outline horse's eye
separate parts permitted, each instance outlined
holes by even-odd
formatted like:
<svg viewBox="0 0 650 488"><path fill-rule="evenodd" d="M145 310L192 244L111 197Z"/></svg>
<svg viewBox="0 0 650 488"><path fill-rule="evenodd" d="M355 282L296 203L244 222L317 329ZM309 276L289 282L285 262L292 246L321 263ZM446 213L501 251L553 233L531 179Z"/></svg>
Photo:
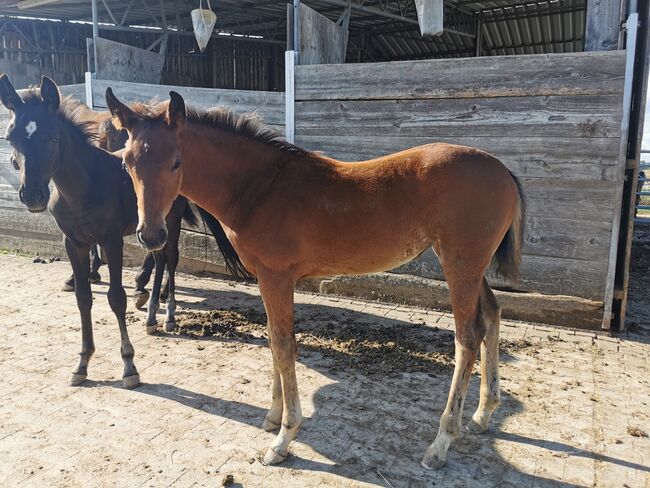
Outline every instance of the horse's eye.
<svg viewBox="0 0 650 488"><path fill-rule="evenodd" d="M174 171L178 169L180 167L181 163L180 159L176 159L172 167L172 171Z"/></svg>

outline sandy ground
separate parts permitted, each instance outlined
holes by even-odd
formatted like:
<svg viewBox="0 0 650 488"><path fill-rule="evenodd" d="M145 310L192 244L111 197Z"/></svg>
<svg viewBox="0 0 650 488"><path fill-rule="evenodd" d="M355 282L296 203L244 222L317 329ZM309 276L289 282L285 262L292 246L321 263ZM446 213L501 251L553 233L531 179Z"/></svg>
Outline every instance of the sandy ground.
<svg viewBox="0 0 650 488"><path fill-rule="evenodd" d="M450 450L448 466L436 472L422 470L418 461L434 436L450 382L453 348L452 316L432 311L297 293L296 298L300 355L297 372L305 421L285 465L265 468L258 459L274 436L259 429L270 400L270 353L266 344L263 307L256 287L207 278L179 276L180 328L172 334L145 335L143 312L129 308L129 328L143 385L133 391L122 389L118 328L106 301L107 284L93 285L96 352L90 364L88 381L81 387L66 386L80 347L79 322L74 296L58 291L71 270L66 262L36 264L31 258L0 254L0 366L0 486L220 486L229 474L234 486L258 487L363 486L409 487L560 486L650 487L650 418L649 337L637 314L635 332L619 338L505 321L502 328L502 403L486 435L462 434ZM468 420L478 401L478 376L473 377L464 415ZM125 270L125 283L133 283L133 270Z"/></svg>

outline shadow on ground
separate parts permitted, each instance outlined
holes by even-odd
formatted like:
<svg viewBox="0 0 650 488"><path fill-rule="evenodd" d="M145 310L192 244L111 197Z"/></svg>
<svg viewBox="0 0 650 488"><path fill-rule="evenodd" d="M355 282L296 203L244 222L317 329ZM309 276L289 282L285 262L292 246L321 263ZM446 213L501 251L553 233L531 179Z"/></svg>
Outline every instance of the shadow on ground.
<svg viewBox="0 0 650 488"><path fill-rule="evenodd" d="M554 451L648 471L645 467L614 458L606 458L567 444L500 432L500 427L506 418L522 411L522 403L505 391L488 433L481 435L463 433L450 449L448 465L438 472L425 471L419 463L423 453L435 436L440 414L444 408L453 369L454 332L324 305L297 304L295 316L300 363L336 381L314 393L314 415L306 420L298 436L299 441L312 447L333 463L327 464L291 456L285 465L293 469L329 472L354 480L386 486L433 486L444 480L458 486L575 486L569 483L544 478L519 471L500 454L495 445L495 440L531 445ZM168 337L178 340L211 340L244 343L266 348L265 317L260 297L234 291L211 296L200 290L179 287L176 295L182 308L178 311L178 328ZM243 402L216 398L167 384L146 384L137 389L140 393L169 399L190 407L254 426L260 426L266 410ZM518 350L534 347L526 341L510 342L502 341L502 361L511 361ZM473 378L467 399L464 418L469 419L478 402L478 378ZM203 297L201 302L184 302L183 294ZM139 323L144 317L132 313L129 321ZM118 386L108 383L89 383L98 386Z"/></svg>

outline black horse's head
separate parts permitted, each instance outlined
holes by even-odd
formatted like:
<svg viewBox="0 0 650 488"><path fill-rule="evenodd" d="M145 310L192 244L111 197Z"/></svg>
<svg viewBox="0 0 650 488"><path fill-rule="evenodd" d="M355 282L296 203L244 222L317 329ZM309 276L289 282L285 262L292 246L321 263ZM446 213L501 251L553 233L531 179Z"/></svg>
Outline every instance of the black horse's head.
<svg viewBox="0 0 650 488"><path fill-rule="evenodd" d="M21 182L19 192L20 201L32 212L40 212L46 210L50 195L49 183L60 159L60 127L57 114L62 99L57 86L50 78L42 77L40 88L29 90L21 98L6 75L2 74L0 78L0 100L5 107L11 111L13 116L7 128L5 137L10 143L13 149L11 160L12 164L21 174Z"/></svg>

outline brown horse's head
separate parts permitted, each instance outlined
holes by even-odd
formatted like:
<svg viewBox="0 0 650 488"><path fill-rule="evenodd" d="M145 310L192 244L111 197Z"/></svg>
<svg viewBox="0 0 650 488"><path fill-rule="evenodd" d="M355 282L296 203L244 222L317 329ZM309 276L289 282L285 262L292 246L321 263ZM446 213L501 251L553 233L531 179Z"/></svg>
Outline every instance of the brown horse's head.
<svg viewBox="0 0 650 488"><path fill-rule="evenodd" d="M19 196L22 203L32 212L41 212L46 210L50 195L49 183L59 163L60 153L60 129L58 115L61 99L57 85L49 78L43 77L39 88L26 90L21 97L16 91L6 74L1 74L0 79L0 101L13 115L7 129L5 137L12 147L11 163L16 170L20 171L21 177Z"/></svg>
<svg viewBox="0 0 650 488"><path fill-rule="evenodd" d="M133 109L118 100L109 87L106 93L106 101L116 126L125 128L130 135L123 154L123 163L132 178L138 202L139 225L136 234L139 241L147 250L159 250L165 245L167 238L165 219L180 191L182 178L181 157L178 134L185 124L186 118L186 111L183 98L175 92L170 92L170 102L153 107L139 106Z"/></svg>

